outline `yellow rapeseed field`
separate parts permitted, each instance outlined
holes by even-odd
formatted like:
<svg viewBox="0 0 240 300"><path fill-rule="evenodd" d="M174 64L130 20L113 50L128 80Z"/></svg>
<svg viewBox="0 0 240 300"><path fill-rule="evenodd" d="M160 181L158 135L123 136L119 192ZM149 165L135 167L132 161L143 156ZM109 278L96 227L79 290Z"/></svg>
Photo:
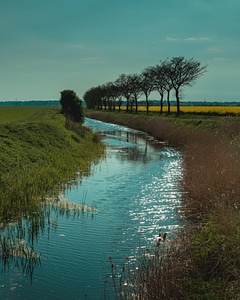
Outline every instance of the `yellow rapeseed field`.
<svg viewBox="0 0 240 300"><path fill-rule="evenodd" d="M180 109L183 112L203 113L217 113L222 114L229 113L240 114L240 106L181 106ZM160 107L158 106L150 106L149 109L149 111L154 112L158 112L160 111ZM146 107L144 106L139 106L138 109L140 111L146 111ZM176 112L176 106L171 106L171 112ZM167 106L164 106L163 109L164 112L167 112Z"/></svg>

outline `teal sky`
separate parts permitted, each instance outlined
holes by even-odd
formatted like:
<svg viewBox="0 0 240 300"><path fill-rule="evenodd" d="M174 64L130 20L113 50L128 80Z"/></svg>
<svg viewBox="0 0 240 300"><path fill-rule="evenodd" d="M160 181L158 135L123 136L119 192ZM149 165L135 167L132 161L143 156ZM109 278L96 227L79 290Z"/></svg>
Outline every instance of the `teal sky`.
<svg viewBox="0 0 240 300"><path fill-rule="evenodd" d="M183 56L187 58L192 58L208 66L207 73L200 77L195 85L184 89L182 94L183 100L218 101L240 101L240 33L239 28L240 0L232 0L123 0L119 1L109 0L0 0L0 100L10 100L59 99L61 91L65 89L73 89L81 99L85 91L92 87L116 80L120 74L140 73L144 68L158 64L162 60L176 56ZM158 94L152 94L150 99L159 99Z"/></svg>

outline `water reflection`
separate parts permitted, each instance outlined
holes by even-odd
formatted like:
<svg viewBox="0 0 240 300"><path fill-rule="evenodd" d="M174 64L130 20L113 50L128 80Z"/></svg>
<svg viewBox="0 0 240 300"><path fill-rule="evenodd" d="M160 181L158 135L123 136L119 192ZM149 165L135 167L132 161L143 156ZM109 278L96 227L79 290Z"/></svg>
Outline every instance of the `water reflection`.
<svg viewBox="0 0 240 300"><path fill-rule="evenodd" d="M91 176L73 180L70 187L66 186L60 191L58 201L54 203L50 196L38 210L34 209L31 214L25 216L12 227L13 232L19 240L24 241L24 246L32 248L39 256L36 264L22 270L24 275L14 270L14 265L5 268L6 273L2 274L0 292L5 299L60 299L64 298L75 299L104 299L104 282L109 280L112 271L109 259L110 256L117 267L121 267L126 257L131 261L136 261L139 253L139 249L154 247L160 228L164 232L168 232L170 238L174 231L182 226L176 212L180 207L181 194L178 183L181 176L181 156L175 151L139 132L117 125L86 119L86 126L102 134L106 147L106 156L97 164L93 166ZM7 231L11 226L2 229L1 235L10 236ZM113 294L109 294L109 299L114 299Z"/></svg>
<svg viewBox="0 0 240 300"><path fill-rule="evenodd" d="M29 215L24 221L13 222L2 224L1 228L0 243L0 248L1 254L0 258L1 262L1 272L6 273L10 272L13 267L18 271L19 271L25 276L29 276L31 282L32 282L34 270L41 267L41 258L39 253L35 251L35 242L40 236L44 229L45 220L45 216L38 216L37 212L31 219Z"/></svg>
<svg viewBox="0 0 240 300"><path fill-rule="evenodd" d="M159 155L156 151L160 151L165 147L164 143L157 142L148 136L142 133L135 131L132 132L115 130L113 131L100 131L101 135L103 136L103 140L112 150L115 149L117 158L123 161L128 160L145 163L155 160L159 160Z"/></svg>
<svg viewBox="0 0 240 300"><path fill-rule="evenodd" d="M22 218L14 219L10 222L6 220L2 219L2 223L0 223L0 255L1 273L5 273L12 272L13 268L30 278L30 282L32 283L35 268L41 268L42 265L41 260L41 253L35 250L35 246L42 237L42 236L47 234L49 240L51 231L56 232L58 225L58 217L64 217L67 219L71 218L76 220L83 216L91 216L92 219L97 212L93 207L86 206L83 199L81 204L69 202L62 195L73 188L72 181L59 192L59 197L47 198L40 204L35 207L33 212L31 206L29 212L26 209L22 214ZM75 179L74 182L76 184Z"/></svg>

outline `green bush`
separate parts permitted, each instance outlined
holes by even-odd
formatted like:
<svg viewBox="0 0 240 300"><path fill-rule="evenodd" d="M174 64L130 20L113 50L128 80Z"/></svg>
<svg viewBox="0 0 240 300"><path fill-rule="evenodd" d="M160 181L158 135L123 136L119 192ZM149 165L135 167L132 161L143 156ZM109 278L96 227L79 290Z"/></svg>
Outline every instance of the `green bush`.
<svg viewBox="0 0 240 300"><path fill-rule="evenodd" d="M84 119L83 113L82 102L73 90L65 90L61 92L60 104L62 105L62 113L68 118L75 122L83 123Z"/></svg>

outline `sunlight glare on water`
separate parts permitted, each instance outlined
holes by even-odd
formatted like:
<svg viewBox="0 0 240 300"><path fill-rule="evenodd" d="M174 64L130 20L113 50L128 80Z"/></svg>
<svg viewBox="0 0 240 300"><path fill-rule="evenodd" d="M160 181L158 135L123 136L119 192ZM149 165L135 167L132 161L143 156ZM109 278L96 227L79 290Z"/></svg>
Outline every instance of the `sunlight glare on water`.
<svg viewBox="0 0 240 300"><path fill-rule="evenodd" d="M77 217L72 214L68 216L51 211L51 224L48 233L44 232L34 246L41 255L41 267L34 270L31 284L29 277L18 272L12 267L9 272L1 274L1 285L0 292L4 299L103 299L105 279L109 277L111 272L109 257L113 259L115 264L121 266L127 256L131 259L135 260L138 254L138 248L153 247L160 228L164 232L168 232L170 239L173 232L182 226L181 221L178 217L177 212L181 204L181 194L179 182L182 175L182 162L181 155L176 151L136 131L117 125L86 119L85 125L103 136L103 140L106 145L106 157L93 167L92 175L83 178L79 184L67 190L63 196L67 201L90 206L96 208L96 213L86 212Z"/></svg>

